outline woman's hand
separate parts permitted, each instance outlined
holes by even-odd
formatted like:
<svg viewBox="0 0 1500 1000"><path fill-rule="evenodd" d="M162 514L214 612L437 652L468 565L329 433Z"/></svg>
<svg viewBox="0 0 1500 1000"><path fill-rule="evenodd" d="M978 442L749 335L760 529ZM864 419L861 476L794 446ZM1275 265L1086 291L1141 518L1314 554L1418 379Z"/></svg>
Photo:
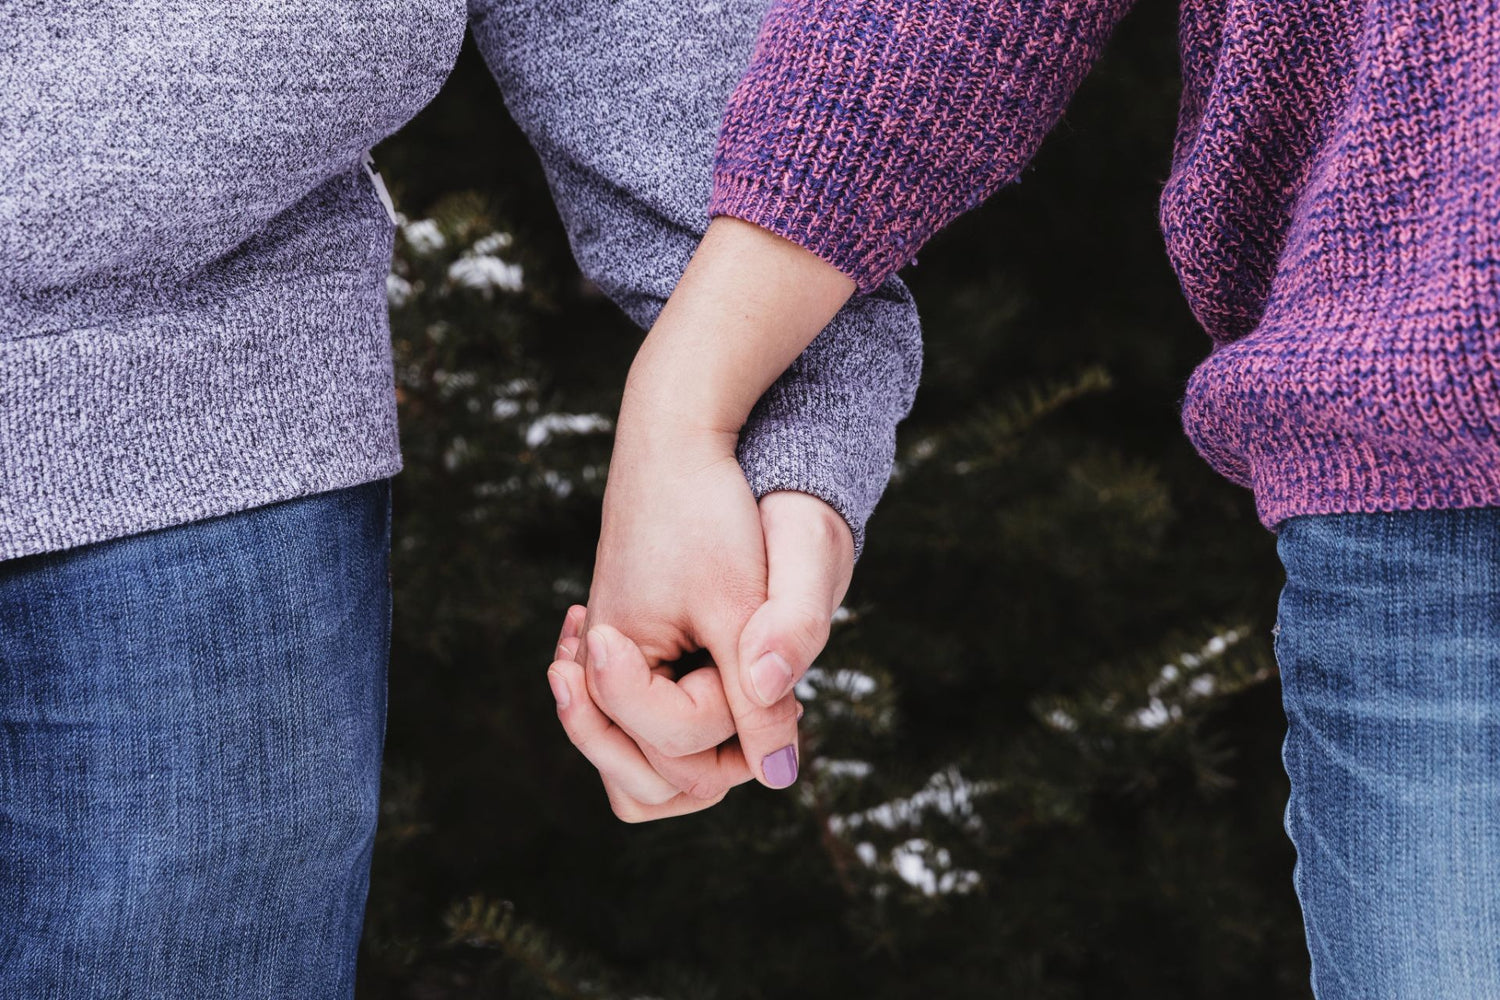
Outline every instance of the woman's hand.
<svg viewBox="0 0 1500 1000"><path fill-rule="evenodd" d="M637 647L612 627L600 626L589 633L595 649L588 672L577 662L583 639L584 606L570 607L548 677L565 732L576 747L599 771L613 812L626 823L660 819L701 810L719 802L731 787L751 778L736 741L719 746L707 733L732 734L733 724L715 668L702 668L675 684L669 671L650 668ZM599 675L611 678L606 686L616 690L612 712L620 718L646 718L654 731L671 730L665 738L672 750L701 745L702 749L672 758L632 729L625 728L598 706L590 689L598 686ZM680 742L690 740L698 732L701 743ZM596 675L591 684L586 672Z"/></svg>

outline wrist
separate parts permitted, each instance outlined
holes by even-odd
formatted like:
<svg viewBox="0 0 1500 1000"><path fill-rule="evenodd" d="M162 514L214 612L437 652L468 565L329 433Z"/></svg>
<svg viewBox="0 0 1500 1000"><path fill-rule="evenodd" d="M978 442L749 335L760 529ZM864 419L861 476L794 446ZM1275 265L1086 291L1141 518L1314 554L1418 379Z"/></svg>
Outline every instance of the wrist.
<svg viewBox="0 0 1500 1000"><path fill-rule="evenodd" d="M622 406L622 424L628 412L645 414L687 434L736 435L758 399L819 333L853 292L852 281L806 250L737 218L716 217L632 365Z"/></svg>
<svg viewBox="0 0 1500 1000"><path fill-rule="evenodd" d="M717 398L702 385L693 392L682 391L680 385L660 370L639 374L634 366L624 389L616 432L617 442L626 441L637 451L653 453L660 451L688 456L697 455L733 456L745 418L738 415L738 404Z"/></svg>

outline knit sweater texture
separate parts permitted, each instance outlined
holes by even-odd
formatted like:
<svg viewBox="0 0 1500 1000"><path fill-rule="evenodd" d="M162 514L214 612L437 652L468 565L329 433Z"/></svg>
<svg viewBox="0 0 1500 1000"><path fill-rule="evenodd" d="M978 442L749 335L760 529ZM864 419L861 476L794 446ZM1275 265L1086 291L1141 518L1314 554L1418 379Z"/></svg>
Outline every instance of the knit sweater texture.
<svg viewBox="0 0 1500 1000"><path fill-rule="evenodd" d="M0 4L0 560L99 541L391 476L400 466L385 284L395 230L362 166L365 151L400 128L439 91L469 25L513 115L538 150L582 270L643 326L654 320L706 226L713 151L723 107L746 66L766 0L472 0L257 0L229 5L171 0L48 1ZM891 471L895 424L910 406L920 362L919 329L910 295L894 280L849 305L757 406L742 436L740 459L755 493L795 488L824 498L847 518L857 538Z"/></svg>
<svg viewBox="0 0 1500 1000"><path fill-rule="evenodd" d="M1264 525L1302 514L1500 505L1500 5L1492 0L1182 0L1180 30L1183 88L1179 127L1159 213L1169 256L1214 349L1187 383L1182 422L1199 452L1225 476L1252 489ZM813 251L870 290L906 263L933 233L1019 174L1130 6L1129 0L775 0L722 125L711 211L752 221Z"/></svg>
<svg viewBox="0 0 1500 1000"><path fill-rule="evenodd" d="M384 286L393 229L360 165L365 150L398 129L438 91L468 22L516 118L538 150L582 269L643 325L654 319L705 226L712 159L712 212L742 216L809 248L854 277L862 292L758 404L743 433L739 458L757 494L788 487L823 497L847 518L858 539L890 472L895 426L910 406L921 362L915 310L893 274L935 231L1019 173L1126 11L1124 0L842 0L709 0L665 5L639 0L377 0L353 7L328 0L265 0L229 7L164 0L59 1L0 10L0 558L64 548L362 482L400 469ZM1181 17L1184 102L1161 216L1169 254L1215 349L1188 383L1183 422L1199 450L1226 476L1252 487L1267 526L1298 513L1489 505L1500 501L1500 309L1498 9L1491 3L1185 0Z"/></svg>

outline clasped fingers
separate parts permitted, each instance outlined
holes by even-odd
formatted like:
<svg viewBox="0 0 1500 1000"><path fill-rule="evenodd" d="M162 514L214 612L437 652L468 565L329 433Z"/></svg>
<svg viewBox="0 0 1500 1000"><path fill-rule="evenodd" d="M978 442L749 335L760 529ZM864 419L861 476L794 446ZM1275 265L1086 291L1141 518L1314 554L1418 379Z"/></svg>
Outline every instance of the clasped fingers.
<svg viewBox="0 0 1500 1000"><path fill-rule="evenodd" d="M599 771L615 815L626 822L638 822L695 812L721 801L730 789L753 778L737 740L732 739L734 728L717 670L705 667L676 680L651 670L635 644L610 626L599 626L588 632L587 669L579 661L583 616L577 607L569 612L555 660L547 670L560 720L571 742Z"/></svg>

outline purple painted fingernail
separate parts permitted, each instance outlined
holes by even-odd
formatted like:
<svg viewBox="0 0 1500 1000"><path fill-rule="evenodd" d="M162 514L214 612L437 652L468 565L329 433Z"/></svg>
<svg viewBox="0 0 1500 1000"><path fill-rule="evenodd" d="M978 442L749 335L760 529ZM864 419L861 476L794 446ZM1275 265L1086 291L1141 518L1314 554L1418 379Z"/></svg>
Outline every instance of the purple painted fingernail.
<svg viewBox="0 0 1500 1000"><path fill-rule="evenodd" d="M762 770L768 784L774 788L785 788L794 783L798 775L798 763L795 745L787 745L765 756L762 761Z"/></svg>

